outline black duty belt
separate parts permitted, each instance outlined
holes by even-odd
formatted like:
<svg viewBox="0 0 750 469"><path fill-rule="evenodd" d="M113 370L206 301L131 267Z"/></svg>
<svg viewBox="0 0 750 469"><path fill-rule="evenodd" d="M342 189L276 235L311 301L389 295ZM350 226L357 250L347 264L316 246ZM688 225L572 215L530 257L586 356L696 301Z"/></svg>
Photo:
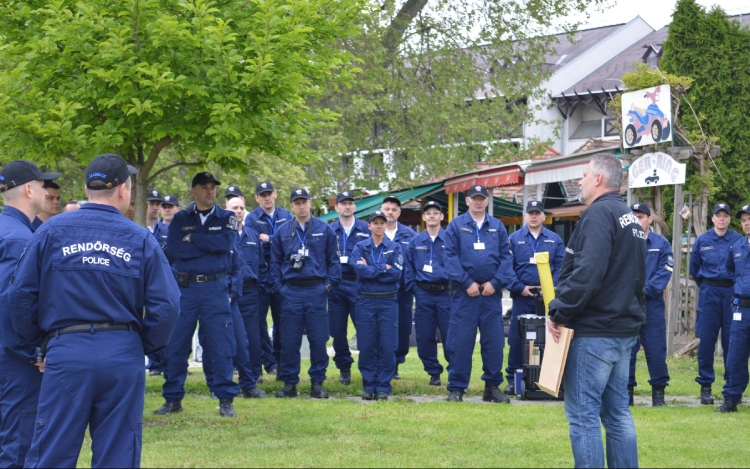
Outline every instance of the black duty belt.
<svg viewBox="0 0 750 469"><path fill-rule="evenodd" d="M398 290L390 292L375 293L369 292L358 292L358 296L360 297L369 298L387 298L396 297L398 294Z"/></svg>
<svg viewBox="0 0 750 469"><path fill-rule="evenodd" d="M705 284L706 283L711 286L724 287L730 287L734 286L734 282L731 280L705 280Z"/></svg>
<svg viewBox="0 0 750 469"><path fill-rule="evenodd" d="M750 307L750 299L743 299L739 298L741 299L737 299L737 304L742 307Z"/></svg>
<svg viewBox="0 0 750 469"><path fill-rule="evenodd" d="M417 286L422 289L431 292L438 292L449 291L451 288L451 283L435 284L424 282L416 282Z"/></svg>
<svg viewBox="0 0 750 469"><path fill-rule="evenodd" d="M257 281L255 280L248 282L243 284L243 290L245 289L249 289L254 287L257 285Z"/></svg>
<svg viewBox="0 0 750 469"><path fill-rule="evenodd" d="M226 277L227 273L225 272L221 272L216 274L204 275L200 275L188 276L188 280L200 283L208 282L217 280ZM178 273L178 275L187 275L184 273Z"/></svg>
<svg viewBox="0 0 750 469"><path fill-rule="evenodd" d="M285 286L286 285L297 287L304 287L316 285L323 283L325 279L324 279L319 278L310 280L302 281L292 281L284 282Z"/></svg>
<svg viewBox="0 0 750 469"><path fill-rule="evenodd" d="M345 280L356 280L357 278L356 274L342 274L342 279Z"/></svg>
<svg viewBox="0 0 750 469"><path fill-rule="evenodd" d="M124 330L139 330L131 324L94 323L82 323L57 329L56 329L48 333L47 339L60 335L68 334L72 333L91 332L117 331Z"/></svg>

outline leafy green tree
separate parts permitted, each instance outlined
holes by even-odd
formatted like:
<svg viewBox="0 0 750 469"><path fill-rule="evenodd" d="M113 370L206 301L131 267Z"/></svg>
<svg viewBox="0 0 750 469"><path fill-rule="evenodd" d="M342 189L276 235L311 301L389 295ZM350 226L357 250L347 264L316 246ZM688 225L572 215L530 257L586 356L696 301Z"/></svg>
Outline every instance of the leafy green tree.
<svg viewBox="0 0 750 469"><path fill-rule="evenodd" d="M26 158L48 165L66 158L80 167L102 152L117 152L140 170L136 180L137 220L144 221L146 186L157 185L155 167L163 170L158 177L184 164L201 167L212 163L227 170L245 170L254 151L281 155L293 162L305 161L305 147L310 133L336 118L326 107L310 107L307 101L321 93L329 83L350 83L354 72L351 52L340 48L337 42L358 32L356 21L363 9L363 0L246 0L242 1L174 0L9 0L0 3L0 149L6 159ZM190 162L178 159L166 166L156 164L165 149L194 156Z"/></svg>

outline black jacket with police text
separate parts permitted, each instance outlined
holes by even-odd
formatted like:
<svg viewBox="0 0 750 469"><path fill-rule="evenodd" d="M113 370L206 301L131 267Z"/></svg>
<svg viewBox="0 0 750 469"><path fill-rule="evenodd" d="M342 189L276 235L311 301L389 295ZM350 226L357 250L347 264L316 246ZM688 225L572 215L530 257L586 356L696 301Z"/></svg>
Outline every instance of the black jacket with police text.
<svg viewBox="0 0 750 469"><path fill-rule="evenodd" d="M608 192L600 196L583 212L566 249L558 284L556 288L556 297L549 306L553 321L575 330L575 337L631 337L637 335L641 327L646 321L643 292L646 279L646 244L644 232L636 217L617 192Z"/></svg>

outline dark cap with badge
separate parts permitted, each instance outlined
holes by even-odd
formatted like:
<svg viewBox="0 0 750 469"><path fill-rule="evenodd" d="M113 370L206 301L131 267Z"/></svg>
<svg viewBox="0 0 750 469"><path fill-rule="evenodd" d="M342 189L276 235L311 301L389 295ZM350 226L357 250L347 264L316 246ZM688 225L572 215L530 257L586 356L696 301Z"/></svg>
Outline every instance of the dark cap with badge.
<svg viewBox="0 0 750 469"><path fill-rule="evenodd" d="M525 212L528 213L535 212L539 212L544 213L543 207L543 203L535 200L533 201L529 201L527 204Z"/></svg>
<svg viewBox="0 0 750 469"><path fill-rule="evenodd" d="M436 201L429 201L425 203L424 208L424 212L425 212L430 208L435 208L439 211L442 212L442 208L438 202Z"/></svg>
<svg viewBox="0 0 750 469"><path fill-rule="evenodd" d="M296 200L301 198L310 200L309 199L311 198L308 191L303 188L299 188L292 191L290 197L290 202L292 202Z"/></svg>
<svg viewBox="0 0 750 469"><path fill-rule="evenodd" d="M479 185L474 185L469 188L467 195L468 199L478 195L482 196L489 199L489 195L487 190L485 186Z"/></svg>
<svg viewBox="0 0 750 469"><path fill-rule="evenodd" d="M724 211L729 215L731 216L731 209L729 205L727 204L722 203L714 205L712 212L712 214L716 214L720 211Z"/></svg>
<svg viewBox="0 0 750 469"><path fill-rule="evenodd" d="M382 211L376 210L369 215L369 221L370 223L374 221L376 219L381 218L385 221L387 222L387 218L386 217Z"/></svg>
<svg viewBox="0 0 750 469"><path fill-rule="evenodd" d="M224 195L227 200L228 200L235 197L241 197L243 196L242 192L239 187L235 186L229 186L225 191Z"/></svg>
<svg viewBox="0 0 750 469"><path fill-rule="evenodd" d="M60 173L44 173L32 162L25 160L17 160L6 165L0 173L0 192L4 192L8 190L35 180L46 181L50 181L60 177Z"/></svg>
<svg viewBox="0 0 750 469"><path fill-rule="evenodd" d="M163 197L161 193L157 190L153 189L150 189L147 196L147 200L148 202L155 201L163 202Z"/></svg>
<svg viewBox="0 0 750 469"><path fill-rule="evenodd" d="M162 205L169 205L180 206L179 201L177 197L173 195L165 195L162 201Z"/></svg>
<svg viewBox="0 0 750 469"><path fill-rule="evenodd" d="M128 165L123 158L118 155L110 153L97 156L87 167L86 172L86 187L90 190L101 190L110 189L124 183L131 175L135 175L138 171L135 167Z"/></svg>
<svg viewBox="0 0 750 469"><path fill-rule="evenodd" d="M199 185L205 185L203 184L213 183L217 185L222 184L209 172L201 172L196 174L193 178L192 183L192 187Z"/></svg>
<svg viewBox="0 0 750 469"><path fill-rule="evenodd" d="M383 203L394 203L400 207L401 207L401 202L397 197L390 195L392 196L387 196L383 199Z"/></svg>
<svg viewBox="0 0 750 469"><path fill-rule="evenodd" d="M740 218L743 213L748 214L750 214L750 205L745 205L741 207L741 209L737 212L736 217L739 218Z"/></svg>
<svg viewBox="0 0 750 469"><path fill-rule="evenodd" d="M651 216L651 212L649 207L645 204L641 203L635 203L630 206L631 210L635 212L639 212L643 213L648 216Z"/></svg>
<svg viewBox="0 0 750 469"><path fill-rule="evenodd" d="M339 192L336 198L336 202L337 204L343 201L348 200L355 201L354 197L352 193L348 191Z"/></svg>
<svg viewBox="0 0 750 469"><path fill-rule="evenodd" d="M256 195L259 195L266 192L273 192L274 188L272 184L268 181L264 181L257 184L256 183L256 187L255 191Z"/></svg>

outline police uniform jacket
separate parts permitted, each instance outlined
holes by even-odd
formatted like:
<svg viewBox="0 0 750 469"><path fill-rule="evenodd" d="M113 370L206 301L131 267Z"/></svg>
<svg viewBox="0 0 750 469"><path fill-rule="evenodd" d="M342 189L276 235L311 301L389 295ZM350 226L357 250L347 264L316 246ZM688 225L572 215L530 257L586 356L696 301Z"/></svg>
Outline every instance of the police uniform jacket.
<svg viewBox="0 0 750 469"><path fill-rule="evenodd" d="M508 286L513 281L512 262L507 232L503 224L498 220L485 214L485 220L480 230L468 211L457 217L451 222L446 230L446 255L445 260L450 279L453 284L467 290L474 281L480 285L489 281L497 291ZM477 242L484 244L484 249L474 249Z"/></svg>
<svg viewBox="0 0 750 469"><path fill-rule="evenodd" d="M302 282L320 279L327 285L335 286L339 284L341 277L341 267L336 246L336 235L328 224L311 215L304 231L300 229L299 223L294 219L280 226L272 240L271 255L271 269L270 274L272 285L271 292L278 292L283 284L291 282ZM295 273L291 256L298 253L303 249L307 255L301 271Z"/></svg>
<svg viewBox="0 0 750 469"><path fill-rule="evenodd" d="M699 236L693 246L690 264L690 272L699 288L704 280L713 280L717 281L726 280L734 280L731 274L726 270L727 260L731 247L738 241L745 238L735 231L728 229L724 236L719 236L713 228Z"/></svg>
<svg viewBox="0 0 750 469"><path fill-rule="evenodd" d="M555 299L549 305L552 320L575 330L576 337L631 337L638 334L641 326L646 321L643 291L646 284L646 245L644 232L636 216L624 202L618 192L608 192L598 197L581 215L566 249Z"/></svg>
<svg viewBox="0 0 750 469"><path fill-rule="evenodd" d="M509 241L513 260L514 280L508 289L512 294L521 294L526 286L540 285L537 264L531 262L536 252L548 252L550 269L554 283L557 284L559 277L565 250L564 242L555 232L543 227L536 240L530 232L527 225L509 235Z"/></svg>
<svg viewBox="0 0 750 469"><path fill-rule="evenodd" d="M167 248L169 255L175 258L174 266L177 272L192 275L204 275L224 273L231 260L231 252L234 247L237 234L237 220L234 213L223 209L216 205L206 219L205 224L201 223L200 215L196 210L194 202L188 208L177 213L169 226ZM183 241L183 237L190 234L190 242Z"/></svg>
<svg viewBox="0 0 750 469"><path fill-rule="evenodd" d="M397 230L393 240L396 243L400 245L402 256L408 246L409 242L416 236L416 232L409 227L397 221ZM401 289L405 289L404 278L402 275L399 285ZM388 238L386 234L384 237Z"/></svg>
<svg viewBox="0 0 750 469"><path fill-rule="evenodd" d="M154 228L153 234L162 249L164 249L167 243L168 237L169 225L162 222L163 221L158 221Z"/></svg>
<svg viewBox="0 0 750 469"><path fill-rule="evenodd" d="M0 216L0 328L0 343L5 352L25 360L34 360L36 356L35 346L28 344L16 334L12 326L8 302L8 298L11 288L11 280L19 259L22 255L28 242L32 237L34 229L27 216L14 207L5 206Z"/></svg>
<svg viewBox="0 0 750 469"><path fill-rule="evenodd" d="M441 227L434 243L426 230L416 235L410 242L405 250L404 281L406 291L416 291L417 283L446 284L450 281L445 265L445 249L446 231ZM425 270L425 266L431 266L431 272Z"/></svg>
<svg viewBox="0 0 750 469"><path fill-rule="evenodd" d="M375 249L372 237L357 244L348 260L350 265L355 269L357 276L357 288L358 292L377 293L397 293L399 286L399 281L402 276L404 262L400 244L389 240L385 235L381 244ZM363 258L367 261L367 265L361 265L356 262ZM391 265L390 270L385 265Z"/></svg>
<svg viewBox="0 0 750 469"><path fill-rule="evenodd" d="M243 274L244 263L239 250L235 247L230 253L230 261L227 267L227 272L229 280L229 296L231 303L235 303L242 294Z"/></svg>
<svg viewBox="0 0 750 469"><path fill-rule="evenodd" d="M646 242L647 249L646 266L646 270L647 276L644 290L644 294L647 299L659 299L663 301L663 293L671 277L674 263L671 245L665 237L650 230Z"/></svg>
<svg viewBox="0 0 750 469"><path fill-rule="evenodd" d="M157 352L166 346L178 316L180 292L169 265L153 235L146 229L127 219L114 207L89 202L79 210L58 215L45 222L32 239L16 271L10 299L11 316L14 328L30 343L38 344L44 335L57 329L84 323L102 323L131 324L140 332L146 354Z"/></svg>
<svg viewBox="0 0 750 469"><path fill-rule="evenodd" d="M750 300L750 239L746 237L742 237L733 244L731 254L727 259L726 268L734 281L734 293L735 297L744 300Z"/></svg>
<svg viewBox="0 0 750 469"><path fill-rule="evenodd" d="M237 239L237 246L236 248L241 255L244 265L242 269L242 285L249 285L257 283L262 255L261 250L261 243L256 232L245 227Z"/></svg>
<svg viewBox="0 0 750 469"><path fill-rule="evenodd" d="M337 238L337 247L339 257L350 257L356 244L364 240L369 238L371 234L367 223L361 220L355 218L354 224L351 229L348 236L338 219L330 225ZM356 276L355 270L347 259L347 263L341 262L342 276Z"/></svg>
<svg viewBox="0 0 750 469"><path fill-rule="evenodd" d="M283 208L276 206L272 217L266 214L261 207L257 207L246 215L244 222L245 228L255 231L258 235L265 234L269 236L269 242L261 242L262 256L260 264L259 277L265 284L270 284L269 274L271 259L271 239L281 225L294 218L291 212Z"/></svg>

